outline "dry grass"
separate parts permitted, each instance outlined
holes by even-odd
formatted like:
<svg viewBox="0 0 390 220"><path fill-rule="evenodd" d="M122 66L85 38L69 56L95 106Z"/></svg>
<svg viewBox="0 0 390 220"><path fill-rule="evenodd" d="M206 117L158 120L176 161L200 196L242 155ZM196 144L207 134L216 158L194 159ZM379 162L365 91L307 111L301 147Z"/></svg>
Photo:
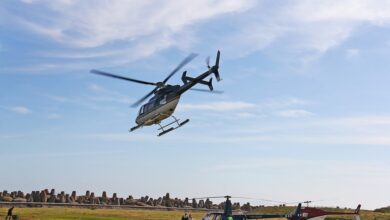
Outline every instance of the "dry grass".
<svg viewBox="0 0 390 220"><path fill-rule="evenodd" d="M14 214L19 215L21 220L68 220L72 219L79 220L91 220L95 219L100 220L123 220L127 219L138 220L171 220L180 219L184 212L180 211L168 211L146 210L141 210L107 209L94 209L96 210L81 208L15 208ZM361 220L390 220L390 213L387 214L363 210L361 213ZM253 211L257 213L287 213L293 210L293 207L266 207ZM200 220L205 214L205 212L193 212L192 215L196 220ZM0 220L4 218L8 208L0 208ZM350 217L334 216L331 218L326 219L353 219Z"/></svg>
<svg viewBox="0 0 390 220"><path fill-rule="evenodd" d="M184 212L178 211L168 211L146 210L135 210L113 209L95 209L95 210L80 208L15 208L14 214L19 216L21 220L68 220L73 219L78 220L91 220L95 219L102 220L123 220L127 219L138 220L169 220L180 219ZM194 218L200 220L204 216L205 212L193 212L192 215ZM0 208L0 219L4 219L7 212L7 208Z"/></svg>

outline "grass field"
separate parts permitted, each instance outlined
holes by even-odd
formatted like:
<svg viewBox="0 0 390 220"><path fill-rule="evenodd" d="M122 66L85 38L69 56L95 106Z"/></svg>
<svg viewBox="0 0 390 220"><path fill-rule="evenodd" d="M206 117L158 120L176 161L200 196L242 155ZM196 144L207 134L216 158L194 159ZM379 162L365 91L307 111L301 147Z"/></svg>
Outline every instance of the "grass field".
<svg viewBox="0 0 390 220"><path fill-rule="evenodd" d="M95 209L95 210L80 208L15 208L14 214L19 215L21 220L68 220L73 219L78 220L91 220L95 219L100 220L122 220L126 219L139 220L180 220L183 213L182 211L167 211L145 210L134 210L112 209ZM361 220L390 220L390 213L386 214L363 210L361 213ZM266 207L255 210L258 213L288 213L294 208L290 207ZM195 220L200 220L204 216L205 212L191 212ZM4 219L5 215L7 212L7 208L0 208L0 220ZM337 220L344 219L353 219L349 217L335 216L327 219Z"/></svg>
<svg viewBox="0 0 390 220"><path fill-rule="evenodd" d="M390 213L382 213L364 210L361 210L360 214L361 220L390 220ZM294 208L290 207L263 207L255 210L254 211L258 213L287 213L291 212ZM347 220L353 219L352 217L340 216L333 216L331 217L327 217L326 220L340 220L349 219ZM352 212L355 210L349 210L330 208L324 208L324 210L340 212Z"/></svg>
<svg viewBox="0 0 390 220"><path fill-rule="evenodd" d="M134 210L112 209L95 209L95 210L80 208L15 208L14 214L19 216L21 220L68 220L72 219L87 220L91 220L95 219L100 220L123 220L127 219L138 220L170 220L181 219L181 217L184 213L180 211L167 211L145 210ZM204 216L205 212L192 212L191 214L195 219L200 220ZM7 208L0 208L0 220L4 219L7 212Z"/></svg>

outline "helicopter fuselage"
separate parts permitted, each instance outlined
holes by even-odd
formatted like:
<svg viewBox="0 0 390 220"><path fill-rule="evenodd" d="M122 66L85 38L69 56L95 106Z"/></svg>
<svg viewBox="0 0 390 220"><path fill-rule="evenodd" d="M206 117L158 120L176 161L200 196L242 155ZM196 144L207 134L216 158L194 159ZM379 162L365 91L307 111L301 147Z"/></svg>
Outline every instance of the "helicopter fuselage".
<svg viewBox="0 0 390 220"><path fill-rule="evenodd" d="M155 95L145 104L141 106L138 115L135 122L139 125L151 125L160 123L163 120L171 116L175 110L178 103L181 95L176 92L180 89L179 85L172 86L167 84L167 86L157 91Z"/></svg>
<svg viewBox="0 0 390 220"><path fill-rule="evenodd" d="M171 116L174 112L176 108L182 94L190 89L194 86L199 83L208 83L204 79L214 73L214 69L216 69L219 67L213 66L207 71L195 78L191 78L191 81L186 81L184 85L167 85L157 90L154 95L146 104L142 105L139 111L135 122L139 125L146 126L155 124L159 124L163 120Z"/></svg>

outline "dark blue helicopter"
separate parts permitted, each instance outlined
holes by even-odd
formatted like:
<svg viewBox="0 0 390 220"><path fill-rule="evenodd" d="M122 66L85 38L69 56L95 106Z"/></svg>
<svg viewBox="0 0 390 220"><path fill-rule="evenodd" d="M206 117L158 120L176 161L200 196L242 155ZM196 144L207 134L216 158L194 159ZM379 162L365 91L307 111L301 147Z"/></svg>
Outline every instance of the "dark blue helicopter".
<svg viewBox="0 0 390 220"><path fill-rule="evenodd" d="M132 127L129 131L133 131L141 127L157 124L161 127L158 129L162 131L157 135L160 136L165 134L189 122L189 119L180 122L173 114L180 99L181 95L197 84L207 85L210 88L207 91L213 92L212 79L211 77L208 81L204 80L213 73L219 82L220 80L219 69L220 51L218 51L214 67L209 65L209 56L206 60L208 70L195 78L187 76L187 71L183 72L182 77L183 85L170 85L166 83L170 78L184 66L197 56L196 54L191 54L187 57L161 82L150 82L134 79L105 72L98 70L91 70L90 72L92 73L124 80L142 84L156 86L153 90L132 105L132 107L137 107L148 98L153 95L146 104L142 105L138 113L136 120L136 126ZM165 125L161 125L161 121L169 117L173 117L173 122L169 123ZM167 127L173 124L176 124L176 126L168 128ZM192 90L206 91L201 89L194 89Z"/></svg>

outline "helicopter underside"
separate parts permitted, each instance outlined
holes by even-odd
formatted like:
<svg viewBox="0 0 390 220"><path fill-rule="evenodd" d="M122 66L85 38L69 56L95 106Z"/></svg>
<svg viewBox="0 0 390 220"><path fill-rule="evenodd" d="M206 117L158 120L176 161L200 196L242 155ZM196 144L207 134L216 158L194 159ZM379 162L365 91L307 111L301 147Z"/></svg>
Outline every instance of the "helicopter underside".
<svg viewBox="0 0 390 220"><path fill-rule="evenodd" d="M180 97L171 100L165 104L160 106L157 108L141 116L137 117L136 122L138 125L147 126L155 124L158 124L163 120L171 116L175 110L176 107L179 101Z"/></svg>

